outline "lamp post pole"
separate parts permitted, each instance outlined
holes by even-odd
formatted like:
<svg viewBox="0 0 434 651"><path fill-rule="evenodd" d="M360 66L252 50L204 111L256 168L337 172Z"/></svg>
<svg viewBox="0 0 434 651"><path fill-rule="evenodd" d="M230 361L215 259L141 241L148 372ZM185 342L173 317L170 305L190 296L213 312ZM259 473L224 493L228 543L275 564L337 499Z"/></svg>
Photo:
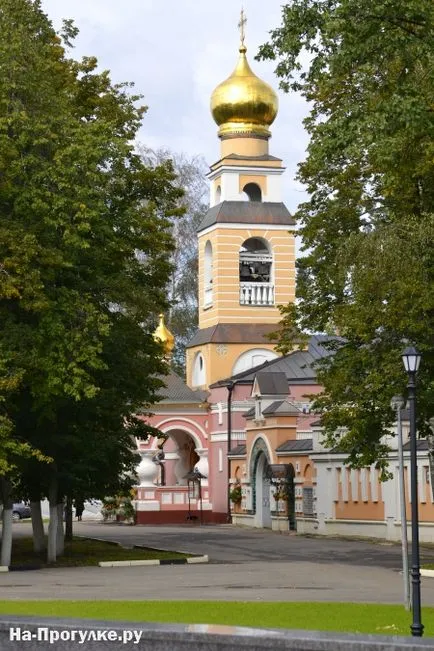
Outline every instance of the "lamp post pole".
<svg viewBox="0 0 434 651"><path fill-rule="evenodd" d="M232 522L231 508L230 491L230 479L231 471L230 452L232 445L232 396L233 390L235 386L235 382L232 382L227 385L228 394L227 407L227 522L230 523Z"/></svg>
<svg viewBox="0 0 434 651"><path fill-rule="evenodd" d="M417 470L417 453L416 430L416 374L420 361L420 356L414 347L407 347L402 356L405 369L408 375L408 394L410 426L411 482L411 514L412 518L411 525L412 534L411 555L412 608L412 615L411 634L415 637L422 637L424 627L421 620L421 591L420 568L419 543L418 493Z"/></svg>
<svg viewBox="0 0 434 651"><path fill-rule="evenodd" d="M394 396L391 401L391 408L396 412L397 426L398 450L399 484L400 500L402 547L402 558L404 589L404 604L406 609L409 610L411 606L410 595L409 575L408 552L407 522L406 511L406 496L405 483L404 462L403 447L402 426L401 411L404 405L404 399L400 396Z"/></svg>

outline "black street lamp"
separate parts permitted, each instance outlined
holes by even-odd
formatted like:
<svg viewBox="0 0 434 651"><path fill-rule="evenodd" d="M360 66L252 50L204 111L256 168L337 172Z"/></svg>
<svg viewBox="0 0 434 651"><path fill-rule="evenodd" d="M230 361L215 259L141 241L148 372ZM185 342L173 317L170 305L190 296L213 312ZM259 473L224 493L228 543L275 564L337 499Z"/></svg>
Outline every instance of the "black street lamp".
<svg viewBox="0 0 434 651"><path fill-rule="evenodd" d="M231 463L230 454L232 447L232 394L238 380L229 380L219 383L219 385L226 388L228 392L227 403L227 522L232 523L231 501L230 496L230 481Z"/></svg>
<svg viewBox="0 0 434 651"><path fill-rule="evenodd" d="M420 365L421 356L413 346L406 348L402 354L402 358L405 369L408 375L408 393L410 428L410 456L411 478L411 528L412 532L411 553L412 608L413 620L410 628L412 636L418 637L422 637L424 627L421 620L421 591L420 568L419 541L418 500L417 461L416 424L416 374Z"/></svg>
<svg viewBox="0 0 434 651"><path fill-rule="evenodd" d="M235 381L230 381L226 386L228 391L227 410L227 476L228 474L227 483L227 522L230 523L232 522L231 506L230 493L230 472L231 470L230 453L232 446L232 393L234 389L235 385Z"/></svg>

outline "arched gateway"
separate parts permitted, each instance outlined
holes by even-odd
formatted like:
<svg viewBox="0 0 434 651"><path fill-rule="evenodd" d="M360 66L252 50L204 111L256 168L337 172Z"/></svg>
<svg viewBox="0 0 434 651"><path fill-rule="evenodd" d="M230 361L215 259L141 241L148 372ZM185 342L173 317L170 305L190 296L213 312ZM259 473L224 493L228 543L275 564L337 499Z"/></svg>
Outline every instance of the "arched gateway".
<svg viewBox="0 0 434 651"><path fill-rule="evenodd" d="M272 524L270 498L271 498L270 483L268 476L268 469L270 460L267 446L263 438L258 438L254 443L251 454L250 473L251 483L253 491L253 497L252 504L255 515L255 526L261 528L271 528Z"/></svg>
<svg viewBox="0 0 434 651"><path fill-rule="evenodd" d="M252 491L252 509L255 515L255 527L262 528L272 528L272 516L282 516L285 512L288 519L288 528L291 530L295 529L295 513L294 468L291 464L270 464L270 457L267 445L263 438L258 438L253 445L250 460L250 476ZM282 514L274 497L276 495L281 495L279 501L285 500L286 506Z"/></svg>
<svg viewBox="0 0 434 651"><path fill-rule="evenodd" d="M261 528L271 528L272 525L270 500L271 496L270 491L270 483L267 470L268 466L267 458L263 452L258 453L255 476L255 482L254 486L255 490L256 518L255 525Z"/></svg>

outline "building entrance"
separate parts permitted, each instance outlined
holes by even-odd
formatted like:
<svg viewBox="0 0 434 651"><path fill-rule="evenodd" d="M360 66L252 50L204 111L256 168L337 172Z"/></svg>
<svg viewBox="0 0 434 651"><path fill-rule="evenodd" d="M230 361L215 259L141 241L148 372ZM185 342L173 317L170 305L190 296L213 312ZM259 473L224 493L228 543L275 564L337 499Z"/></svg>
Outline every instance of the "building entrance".
<svg viewBox="0 0 434 651"><path fill-rule="evenodd" d="M271 517L270 494L270 482L267 471L268 463L265 455L262 451L258 457L256 468L255 480L256 510L256 517L255 526L262 528L271 528L272 524Z"/></svg>

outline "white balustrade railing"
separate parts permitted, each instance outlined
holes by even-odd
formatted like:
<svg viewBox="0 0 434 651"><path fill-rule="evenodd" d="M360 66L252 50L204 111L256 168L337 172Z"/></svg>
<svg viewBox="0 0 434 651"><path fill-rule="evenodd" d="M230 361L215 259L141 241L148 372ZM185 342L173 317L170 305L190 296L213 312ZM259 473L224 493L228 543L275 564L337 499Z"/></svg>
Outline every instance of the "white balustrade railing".
<svg viewBox="0 0 434 651"><path fill-rule="evenodd" d="M264 305L274 305L274 285L270 283L260 283L240 282L240 305L255 305L259 306Z"/></svg>

